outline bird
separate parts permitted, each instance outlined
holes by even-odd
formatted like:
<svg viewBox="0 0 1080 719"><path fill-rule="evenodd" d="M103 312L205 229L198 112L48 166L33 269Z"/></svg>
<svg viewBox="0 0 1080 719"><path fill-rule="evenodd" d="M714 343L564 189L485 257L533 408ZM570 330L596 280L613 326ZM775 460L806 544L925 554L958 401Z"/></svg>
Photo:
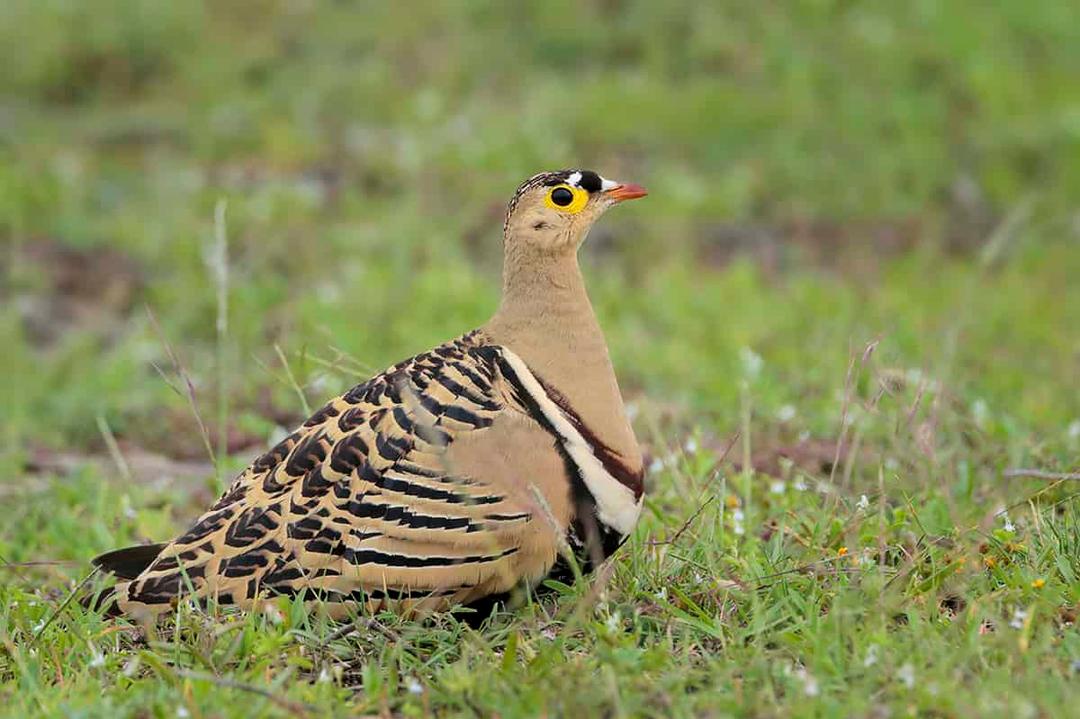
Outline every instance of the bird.
<svg viewBox="0 0 1080 719"><path fill-rule="evenodd" d="M94 596L95 609L151 623L186 599L250 609L282 595L320 608L335 620L381 610L417 617L467 606L483 613L549 577L570 581L607 559L633 532L645 500L643 456L627 414L603 334L585 288L577 253L594 223L612 206L648 194L641 185L611 181L591 170L571 169L536 174L518 187L508 205L503 226L503 278L500 304L488 322L446 343L398 363L331 400L239 474L217 501L173 541L122 548L93 558L94 567L115 577L115 583Z"/></svg>

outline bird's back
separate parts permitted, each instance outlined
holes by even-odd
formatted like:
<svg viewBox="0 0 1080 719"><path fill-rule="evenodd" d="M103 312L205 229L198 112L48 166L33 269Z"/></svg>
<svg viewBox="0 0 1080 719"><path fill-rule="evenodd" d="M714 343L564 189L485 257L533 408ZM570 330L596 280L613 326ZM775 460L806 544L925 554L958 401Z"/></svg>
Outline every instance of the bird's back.
<svg viewBox="0 0 1080 719"><path fill-rule="evenodd" d="M522 535L543 521L527 488L482 478L454 466L450 446L490 428L502 413L515 412L524 418L513 389L507 386L482 334L474 332L394 366L326 404L295 431L243 470L224 495L185 532L155 554L133 547L136 562L152 559L134 579L116 586L116 606L129 614L154 614L169 608L181 594L246 607L260 597L284 595L324 603L333 609L362 608L437 609L506 590L520 579L522 562L549 566L554 560L555 540L527 548L544 556L516 557L523 549ZM112 570L133 559L122 550L103 556L100 565ZM548 505L565 506L558 496L549 498ZM554 440L547 436L545 444L553 451Z"/></svg>

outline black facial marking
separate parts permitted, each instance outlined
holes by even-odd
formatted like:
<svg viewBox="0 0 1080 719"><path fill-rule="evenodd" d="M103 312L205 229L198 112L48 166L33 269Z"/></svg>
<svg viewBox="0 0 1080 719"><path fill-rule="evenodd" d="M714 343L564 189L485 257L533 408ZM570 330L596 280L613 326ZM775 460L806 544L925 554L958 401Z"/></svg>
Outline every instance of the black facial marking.
<svg viewBox="0 0 1080 719"><path fill-rule="evenodd" d="M532 229L536 230L540 230L544 229L548 227L548 223L542 221L538 221L532 225Z"/></svg>
<svg viewBox="0 0 1080 719"><path fill-rule="evenodd" d="M598 174L592 171L582 170L579 186L590 193L594 193L600 191L602 186L602 179Z"/></svg>
<svg viewBox="0 0 1080 719"><path fill-rule="evenodd" d="M542 183L545 186L554 186L568 182L569 178L576 173L580 173L580 179L576 186L591 193L600 191L602 187L602 179L596 172L588 170L582 170L568 169L550 173L544 176Z"/></svg>

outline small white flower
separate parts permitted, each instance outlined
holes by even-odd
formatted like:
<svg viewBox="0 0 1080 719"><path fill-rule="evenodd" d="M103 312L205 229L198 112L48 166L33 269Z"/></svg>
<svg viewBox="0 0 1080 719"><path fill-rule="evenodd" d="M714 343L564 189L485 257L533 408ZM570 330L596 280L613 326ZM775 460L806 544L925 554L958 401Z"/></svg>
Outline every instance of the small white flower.
<svg viewBox="0 0 1080 719"><path fill-rule="evenodd" d="M911 663L906 663L900 667L896 675L897 679L909 689L914 688L916 678L914 668Z"/></svg>
<svg viewBox="0 0 1080 719"><path fill-rule="evenodd" d="M802 492L807 490L807 485L802 475L798 476L792 485L796 491Z"/></svg>
<svg viewBox="0 0 1080 719"><path fill-rule="evenodd" d="M1011 521L1007 513L1003 515L1003 527L1004 531L1011 533L1015 533L1015 525Z"/></svg>
<svg viewBox="0 0 1080 719"><path fill-rule="evenodd" d="M867 651L863 661L864 668L868 668L874 666L878 661L879 646L876 644L871 644L867 649Z"/></svg>
<svg viewBox="0 0 1080 719"><path fill-rule="evenodd" d="M667 599L667 587L661 587L658 591L654 593L655 598L659 600L663 601Z"/></svg>
<svg viewBox="0 0 1080 719"><path fill-rule="evenodd" d="M987 403L982 399L976 399L972 404L971 409L972 419L979 428L985 428L989 417L989 409Z"/></svg>
<svg viewBox="0 0 1080 719"><path fill-rule="evenodd" d="M693 454L697 452L698 448L698 444L695 438L690 438L685 442L684 447L684 451L688 454Z"/></svg>
<svg viewBox="0 0 1080 719"><path fill-rule="evenodd" d="M865 494L860 494L858 503L854 506L857 510L864 512L870 508L870 501Z"/></svg>
<svg viewBox="0 0 1080 719"><path fill-rule="evenodd" d="M786 483L782 480L774 480L770 485L770 491L772 494L781 495L785 493L786 489Z"/></svg>
<svg viewBox="0 0 1080 719"><path fill-rule="evenodd" d="M1069 424L1067 430L1067 435L1070 440L1076 440L1080 439L1080 419L1076 419Z"/></svg>
<svg viewBox="0 0 1080 719"><path fill-rule="evenodd" d="M742 364L743 374L746 379L751 381L755 379L759 376L763 366L763 359L753 349L743 346L739 351L740 360Z"/></svg>
<svg viewBox="0 0 1080 719"><path fill-rule="evenodd" d="M122 670L122 675L126 677L134 677L140 666L140 661L138 657L135 657L126 662Z"/></svg>
<svg viewBox="0 0 1080 719"><path fill-rule="evenodd" d="M608 631L614 632L619 630L621 626L621 615L617 611L609 615L605 623Z"/></svg>
<svg viewBox="0 0 1080 719"><path fill-rule="evenodd" d="M1026 611L1017 609L1014 612L1013 616L1009 623L1010 628L1021 629L1028 615Z"/></svg>
<svg viewBox="0 0 1080 719"><path fill-rule="evenodd" d="M276 606L269 604L263 606L263 613L269 622L274 625L281 625L285 620L284 616Z"/></svg>
<svg viewBox="0 0 1080 719"><path fill-rule="evenodd" d="M91 659L87 666L94 668L105 666L105 656L94 647L93 646L91 653Z"/></svg>
<svg viewBox="0 0 1080 719"><path fill-rule="evenodd" d="M744 521L745 517L743 510L740 508L736 508L732 511L733 529L734 534L738 536L743 536L745 533Z"/></svg>
<svg viewBox="0 0 1080 719"><path fill-rule="evenodd" d="M779 408L776 415L778 420L785 423L792 421L796 417L797 411L793 405L789 404L785 404Z"/></svg>
<svg viewBox="0 0 1080 719"><path fill-rule="evenodd" d="M331 679L331 674L324 665L321 669L317 679L317 683L328 683Z"/></svg>
<svg viewBox="0 0 1080 719"><path fill-rule="evenodd" d="M176 717L179 719L187 719L190 717L190 713L186 707L182 706L178 706L176 712Z"/></svg>
<svg viewBox="0 0 1080 719"><path fill-rule="evenodd" d="M899 467L899 462L893 457L887 457L884 462L884 466L886 470L892 471L896 471Z"/></svg>
<svg viewBox="0 0 1080 719"><path fill-rule="evenodd" d="M410 678L407 683L406 686L408 692L415 695L423 694L423 686L418 680L414 678Z"/></svg>
<svg viewBox="0 0 1080 719"><path fill-rule="evenodd" d="M657 473L663 470L665 465L663 461L659 457L655 457L651 462L649 466L649 473Z"/></svg>
<svg viewBox="0 0 1080 719"><path fill-rule="evenodd" d="M804 692L807 697L817 697L820 693L820 688L818 682L814 676L802 669L798 674L802 677Z"/></svg>

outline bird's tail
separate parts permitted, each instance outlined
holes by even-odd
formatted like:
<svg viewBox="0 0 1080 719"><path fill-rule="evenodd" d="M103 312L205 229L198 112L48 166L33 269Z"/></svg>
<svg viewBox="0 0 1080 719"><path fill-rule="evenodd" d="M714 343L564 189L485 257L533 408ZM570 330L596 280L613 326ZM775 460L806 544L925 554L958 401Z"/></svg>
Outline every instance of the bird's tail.
<svg viewBox="0 0 1080 719"><path fill-rule="evenodd" d="M133 580L149 567L165 547L165 542L155 544L137 545L114 550L95 557L91 562L94 566L122 580Z"/></svg>
<svg viewBox="0 0 1080 719"><path fill-rule="evenodd" d="M117 617L123 613L119 603L120 596L126 589L127 584L136 578L151 565L166 545L160 544L138 545L114 550L95 557L92 561L94 567L121 580L119 584L100 590L81 599L80 604L86 609L101 613L108 617Z"/></svg>
<svg viewBox="0 0 1080 719"><path fill-rule="evenodd" d="M99 613L106 617L114 618L119 616L123 613L119 606L117 592L117 586L110 586L88 595L80 599L79 602L83 608L92 611Z"/></svg>

